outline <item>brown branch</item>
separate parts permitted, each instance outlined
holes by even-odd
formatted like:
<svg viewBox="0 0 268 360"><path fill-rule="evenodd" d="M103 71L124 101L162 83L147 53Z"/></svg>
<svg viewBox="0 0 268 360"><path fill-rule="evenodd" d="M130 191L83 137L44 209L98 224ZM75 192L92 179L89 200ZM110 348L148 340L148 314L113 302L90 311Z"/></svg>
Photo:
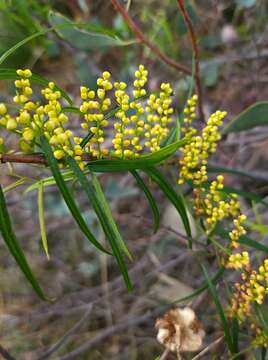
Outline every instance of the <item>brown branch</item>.
<svg viewBox="0 0 268 360"><path fill-rule="evenodd" d="M199 49L197 44L197 40L193 25L186 9L185 10L184 0L177 0L177 4L187 26L191 41L194 55L195 65L194 73L196 86L196 90L198 97L198 108L200 117L202 121L204 121L203 104L202 94L202 90L200 74L199 60L200 58Z"/></svg>
<svg viewBox="0 0 268 360"><path fill-rule="evenodd" d="M36 164L47 165L47 161L44 156L43 154L19 155L21 154L0 154L0 163L21 163ZM93 158L86 154L85 153L82 157L82 161L86 161L93 160L91 159Z"/></svg>
<svg viewBox="0 0 268 360"><path fill-rule="evenodd" d="M146 37L138 26L131 18L128 13L125 9L119 2L118 0L110 0L113 5L116 11L118 11L122 16L128 25L130 29L134 32L138 40L146 46L159 58L165 63L171 67L172 67L178 71L182 72L188 75L191 75L192 73L191 69L179 63L165 55L160 49L147 38Z"/></svg>
<svg viewBox="0 0 268 360"><path fill-rule="evenodd" d="M169 349L166 349L161 356L159 360L167 360L168 356L170 352Z"/></svg>
<svg viewBox="0 0 268 360"><path fill-rule="evenodd" d="M9 360L17 360L12 356L11 355L6 349L5 349L0 345L0 355L2 355L4 359Z"/></svg>

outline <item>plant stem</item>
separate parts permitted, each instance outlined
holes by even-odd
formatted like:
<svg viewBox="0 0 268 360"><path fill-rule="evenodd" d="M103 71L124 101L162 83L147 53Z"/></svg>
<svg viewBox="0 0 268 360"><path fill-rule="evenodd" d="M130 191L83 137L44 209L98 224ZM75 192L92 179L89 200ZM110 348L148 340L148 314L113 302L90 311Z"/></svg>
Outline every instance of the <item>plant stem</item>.
<svg viewBox="0 0 268 360"><path fill-rule="evenodd" d="M202 94L202 90L200 74L200 70L199 61L200 57L199 50L197 43L197 39L192 22L186 9L185 8L184 0L177 0L177 3L180 11L183 17L189 33L192 45L192 47L194 55L194 74L195 78L196 90L198 97L198 108L200 117L202 121L204 121L203 104Z"/></svg>
<svg viewBox="0 0 268 360"><path fill-rule="evenodd" d="M32 154L28 155L22 154L24 155L16 154L0 154L0 164L3 163L21 163L38 164L47 165L47 162L43 154ZM82 160L87 161L92 160L92 158L86 154L82 155Z"/></svg>
<svg viewBox="0 0 268 360"><path fill-rule="evenodd" d="M159 58L165 63L171 67L172 67L178 71L179 71L188 75L191 75L191 69L179 63L165 55L162 51L145 36L142 31L129 15L126 9L120 4L118 0L110 0L113 5L116 11L120 13L128 25L130 29L134 32L138 40L146 46Z"/></svg>

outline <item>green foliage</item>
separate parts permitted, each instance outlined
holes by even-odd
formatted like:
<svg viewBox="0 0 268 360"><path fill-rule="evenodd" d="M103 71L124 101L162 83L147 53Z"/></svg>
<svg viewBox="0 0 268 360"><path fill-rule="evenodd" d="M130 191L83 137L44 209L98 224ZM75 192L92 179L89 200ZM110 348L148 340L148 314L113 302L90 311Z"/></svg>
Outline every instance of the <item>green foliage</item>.
<svg viewBox="0 0 268 360"><path fill-rule="evenodd" d="M114 35L112 37L111 32L106 31L101 27L99 27L87 24L83 24L75 23L70 20L64 16L58 13L51 11L48 16L48 20L52 27L56 29L56 31L60 37L69 42L74 46L82 50L91 51L102 48L118 46L127 46L137 42L135 40L124 40L120 39Z"/></svg>
<svg viewBox="0 0 268 360"><path fill-rule="evenodd" d="M268 102L258 102L246 109L236 117L230 122L228 124L223 130L223 134L227 134L231 132L238 132L248 130L254 128L258 126L268 126Z"/></svg>
<svg viewBox="0 0 268 360"><path fill-rule="evenodd" d="M1 185L0 186L0 230L2 234L4 240L10 252L16 261L19 266L21 270L32 286L35 291L41 299L46 300L48 299L39 285L26 259L13 230L12 227L3 192Z"/></svg>
<svg viewBox="0 0 268 360"><path fill-rule="evenodd" d="M74 219L81 230L84 233L88 240L100 250L104 252L110 254L96 239L92 233L89 229L76 205L72 195L65 183L64 179L62 176L57 162L53 155L51 148L46 138L42 135L40 138L41 146L43 150L49 165L54 178L63 197Z"/></svg>
<svg viewBox="0 0 268 360"><path fill-rule="evenodd" d="M204 265L202 265L202 269L204 273L205 277L207 281L208 287L216 307L218 315L219 315L222 323L225 339L231 354L234 354L234 346L232 337L229 329L229 325L222 306L219 299L215 286L212 282Z"/></svg>

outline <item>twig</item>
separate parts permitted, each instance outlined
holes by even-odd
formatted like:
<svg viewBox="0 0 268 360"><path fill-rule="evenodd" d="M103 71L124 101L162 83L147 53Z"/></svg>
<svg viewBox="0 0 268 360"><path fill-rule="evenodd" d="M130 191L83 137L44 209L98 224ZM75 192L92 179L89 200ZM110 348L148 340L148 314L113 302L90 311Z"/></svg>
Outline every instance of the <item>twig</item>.
<svg viewBox="0 0 268 360"><path fill-rule="evenodd" d="M21 154L0 154L0 163L21 163L36 164L47 165L47 162L43 154L19 155ZM91 159L93 158L86 154L82 155L82 160L86 161L93 160Z"/></svg>
<svg viewBox="0 0 268 360"><path fill-rule="evenodd" d="M158 316L162 312L158 309L155 311L138 317L134 317L129 319L125 319L125 321L105 329L96 336L83 344L79 347L59 359L60 360L68 360L81 358L80 355L88 351L93 347L100 343L104 343L104 342L108 337L113 336L117 334L122 332L127 329L149 321L153 317Z"/></svg>
<svg viewBox="0 0 268 360"><path fill-rule="evenodd" d="M9 352L0 345L0 355L2 355L4 359L9 360L17 360L10 354L9 353Z"/></svg>
<svg viewBox="0 0 268 360"><path fill-rule="evenodd" d="M59 348L63 346L69 339L72 335L76 333L78 329L82 326L89 317L91 313L92 309L92 305L91 303L88 307L88 308L83 317L65 334L64 335L59 341L50 348L47 352L37 359L38 360L43 360L47 359L54 353L59 350Z"/></svg>
<svg viewBox="0 0 268 360"><path fill-rule="evenodd" d="M198 106L200 118L203 122L204 120L203 106L202 91L201 80L200 76L199 59L200 58L199 49L197 44L197 40L193 25L186 9L185 10L184 0L177 0L178 6L188 29L192 45L193 52L194 54L194 60L195 69L194 73L196 86L196 89L198 97Z"/></svg>
<svg viewBox="0 0 268 360"><path fill-rule="evenodd" d="M182 72L188 75L191 75L192 73L191 69L179 63L165 55L160 49L147 38L146 37L138 26L131 18L125 8L120 4L118 0L110 0L113 5L116 11L118 11L122 16L128 25L130 29L134 32L138 40L146 46L159 58L165 63L171 67L172 67L178 71Z"/></svg>
<svg viewBox="0 0 268 360"><path fill-rule="evenodd" d="M161 356L159 360L166 360L170 351L168 350L170 349L166 349Z"/></svg>
<svg viewBox="0 0 268 360"><path fill-rule="evenodd" d="M224 338L224 336L221 336L221 337L217 339L213 342L200 352L193 358L191 359L194 360L199 360L202 356L206 354L219 344Z"/></svg>

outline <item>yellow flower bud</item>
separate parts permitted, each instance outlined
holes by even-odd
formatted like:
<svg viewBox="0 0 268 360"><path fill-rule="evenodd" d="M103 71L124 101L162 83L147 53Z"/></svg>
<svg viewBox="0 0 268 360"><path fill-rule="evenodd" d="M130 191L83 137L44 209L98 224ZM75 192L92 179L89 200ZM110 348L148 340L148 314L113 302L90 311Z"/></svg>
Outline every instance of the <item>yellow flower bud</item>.
<svg viewBox="0 0 268 360"><path fill-rule="evenodd" d="M5 104L4 103L0 103L0 115L4 116L7 112L7 109Z"/></svg>
<svg viewBox="0 0 268 360"><path fill-rule="evenodd" d="M6 125L7 130L15 130L17 127L17 123L15 119L11 118L9 118Z"/></svg>
<svg viewBox="0 0 268 360"><path fill-rule="evenodd" d="M62 150L55 150L57 151L53 151L55 152L53 153L55 158L58 160L62 159L64 155L64 151Z"/></svg>
<svg viewBox="0 0 268 360"><path fill-rule="evenodd" d="M29 128L27 128L24 130L22 135L24 140L28 141L32 141L34 138L35 134L33 130Z"/></svg>

